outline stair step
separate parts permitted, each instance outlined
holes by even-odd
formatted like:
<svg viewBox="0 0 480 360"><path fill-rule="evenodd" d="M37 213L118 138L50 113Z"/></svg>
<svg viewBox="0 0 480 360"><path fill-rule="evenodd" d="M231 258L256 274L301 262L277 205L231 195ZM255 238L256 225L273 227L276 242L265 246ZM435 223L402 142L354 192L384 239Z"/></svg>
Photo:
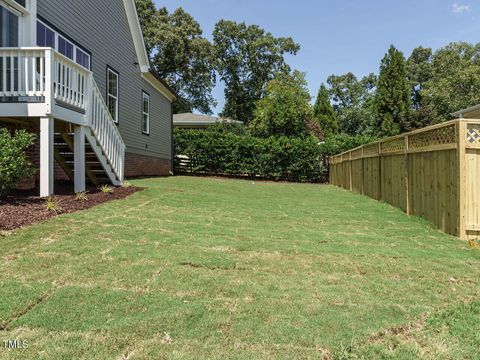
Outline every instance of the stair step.
<svg viewBox="0 0 480 360"><path fill-rule="evenodd" d="M103 166L97 161L86 161L85 164L91 166ZM70 160L65 161L66 163L66 164L70 165L74 165L74 161Z"/></svg>

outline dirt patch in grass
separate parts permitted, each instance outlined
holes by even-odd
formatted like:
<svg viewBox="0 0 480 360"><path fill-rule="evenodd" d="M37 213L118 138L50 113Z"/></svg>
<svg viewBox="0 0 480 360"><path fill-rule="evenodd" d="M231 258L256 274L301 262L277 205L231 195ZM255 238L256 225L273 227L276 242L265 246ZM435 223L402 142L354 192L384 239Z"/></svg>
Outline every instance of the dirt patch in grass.
<svg viewBox="0 0 480 360"><path fill-rule="evenodd" d="M71 188L68 184L60 184L55 187L55 197L58 202L59 209L55 211L48 210L46 206L46 200L38 196L38 190L20 191L15 191L0 200L0 231L9 231L45 220L60 214L71 213L90 208L103 203L110 201L124 198L143 189L138 187L122 187L112 188L112 193L105 193L92 186L87 189L87 200L77 200Z"/></svg>

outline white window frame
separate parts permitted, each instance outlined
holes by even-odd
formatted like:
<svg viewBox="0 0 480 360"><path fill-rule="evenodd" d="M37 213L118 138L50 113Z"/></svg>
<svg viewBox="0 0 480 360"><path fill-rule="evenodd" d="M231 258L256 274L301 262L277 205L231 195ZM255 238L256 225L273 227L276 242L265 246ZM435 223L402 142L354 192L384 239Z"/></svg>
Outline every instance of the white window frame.
<svg viewBox="0 0 480 360"><path fill-rule="evenodd" d="M142 133L148 135L150 134L150 96L147 92L143 91L142 92ZM145 132L144 127L145 116L147 117L147 123L146 121L147 128ZM148 106L148 110L149 111L145 112L145 102L147 100Z"/></svg>
<svg viewBox="0 0 480 360"><path fill-rule="evenodd" d="M0 1L0 6L4 8L18 17L18 46L22 48L24 41L24 15L20 10L15 7L8 4L2 1ZM15 3L18 7L22 8L21 4Z"/></svg>
<svg viewBox="0 0 480 360"><path fill-rule="evenodd" d="M91 68L91 55L84 49L78 46L70 40L63 34L61 34L50 26L44 22L39 19L37 19L38 22L54 33L54 47L53 49L60 53L59 50L59 37L62 37L66 42L70 43L73 47L73 57L72 61L88 70L92 69ZM89 67L85 67L82 65L77 63L77 49L88 56L88 63Z"/></svg>
<svg viewBox="0 0 480 360"><path fill-rule="evenodd" d="M107 98L107 106L108 110L110 108L110 104L111 98L115 100L115 112L116 118L112 117L115 123L118 124L119 122L119 73L110 67L107 66ZM115 95L110 93L110 74L113 74L116 78L116 93Z"/></svg>

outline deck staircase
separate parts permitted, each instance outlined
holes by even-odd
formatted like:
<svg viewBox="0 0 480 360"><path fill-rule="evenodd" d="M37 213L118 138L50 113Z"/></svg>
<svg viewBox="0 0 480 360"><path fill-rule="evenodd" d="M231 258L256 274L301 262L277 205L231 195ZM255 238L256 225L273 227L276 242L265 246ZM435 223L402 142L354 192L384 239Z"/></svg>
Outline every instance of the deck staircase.
<svg viewBox="0 0 480 360"><path fill-rule="evenodd" d="M70 180L74 181L74 132L64 131L62 132L56 132L54 138L54 156L57 163L63 170ZM85 142L85 172L87 181L96 186L106 183L110 183L111 181L106 171L103 167L92 147L89 142ZM115 178L116 182L120 182L119 178Z"/></svg>
<svg viewBox="0 0 480 360"><path fill-rule="evenodd" d="M4 99L0 115L5 116L50 117L55 118L54 154L54 158L72 180L74 179L74 127L82 127L85 134L85 174L89 181L96 185L107 182L117 186L122 184L124 177L125 144L113 119L92 72L50 48L0 48L0 98Z"/></svg>

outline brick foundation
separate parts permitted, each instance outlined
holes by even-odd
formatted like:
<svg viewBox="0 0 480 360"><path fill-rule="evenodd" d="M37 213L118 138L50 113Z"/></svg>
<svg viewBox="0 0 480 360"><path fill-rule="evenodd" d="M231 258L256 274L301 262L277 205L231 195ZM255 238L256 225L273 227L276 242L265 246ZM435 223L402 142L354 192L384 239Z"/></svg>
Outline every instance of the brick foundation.
<svg viewBox="0 0 480 360"><path fill-rule="evenodd" d="M172 165L170 159L163 159L155 157L136 154L127 152L125 155L125 177L132 177L155 176L168 176L172 170Z"/></svg>

